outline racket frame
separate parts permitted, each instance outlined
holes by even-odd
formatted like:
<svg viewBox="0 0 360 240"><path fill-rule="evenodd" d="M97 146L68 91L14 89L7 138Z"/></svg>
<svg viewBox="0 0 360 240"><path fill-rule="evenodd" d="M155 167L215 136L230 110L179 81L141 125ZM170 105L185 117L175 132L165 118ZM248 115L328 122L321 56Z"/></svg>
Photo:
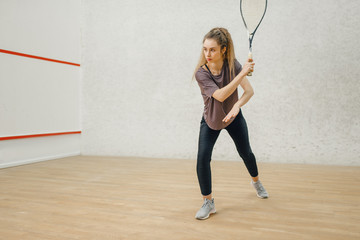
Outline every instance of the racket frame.
<svg viewBox="0 0 360 240"><path fill-rule="evenodd" d="M240 14L242 18L244 24L247 31L249 42L249 50L248 59L252 59L252 42L255 34L265 15L267 8L267 0L265 0L265 9L263 14L258 24L252 33L250 33L247 25L243 15L242 8L242 1L244 0L240 0ZM250 72L249 71L248 76L252 76L252 72Z"/></svg>

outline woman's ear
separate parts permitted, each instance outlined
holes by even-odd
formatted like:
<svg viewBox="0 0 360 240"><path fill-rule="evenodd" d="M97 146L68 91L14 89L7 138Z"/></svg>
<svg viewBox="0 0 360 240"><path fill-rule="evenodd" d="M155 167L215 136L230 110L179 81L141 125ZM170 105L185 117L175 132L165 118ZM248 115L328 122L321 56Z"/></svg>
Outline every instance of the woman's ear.
<svg viewBox="0 0 360 240"><path fill-rule="evenodd" d="M222 54L225 54L226 50L226 47L223 47L222 52Z"/></svg>

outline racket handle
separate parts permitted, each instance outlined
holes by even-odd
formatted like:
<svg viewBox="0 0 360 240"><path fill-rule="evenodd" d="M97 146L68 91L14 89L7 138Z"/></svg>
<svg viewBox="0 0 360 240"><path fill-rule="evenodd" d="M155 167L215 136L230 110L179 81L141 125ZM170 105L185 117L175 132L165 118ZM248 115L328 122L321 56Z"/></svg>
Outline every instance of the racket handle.
<svg viewBox="0 0 360 240"><path fill-rule="evenodd" d="M249 62L252 62L253 60L252 56L252 52L249 52L248 57ZM250 72L252 71L248 72L247 76L252 76L252 72Z"/></svg>

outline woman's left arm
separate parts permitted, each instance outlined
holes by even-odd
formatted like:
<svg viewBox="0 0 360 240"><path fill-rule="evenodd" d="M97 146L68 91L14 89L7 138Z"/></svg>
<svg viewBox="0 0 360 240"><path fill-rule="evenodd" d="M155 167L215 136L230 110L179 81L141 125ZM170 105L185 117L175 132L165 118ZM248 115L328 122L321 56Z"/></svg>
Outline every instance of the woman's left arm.
<svg viewBox="0 0 360 240"><path fill-rule="evenodd" d="M243 80L240 84L244 91L243 95L239 98L239 99L234 105L232 109L223 120L223 122L227 122L233 118L235 118L239 112L241 107L245 105L250 99L254 94L254 91L249 81L245 76Z"/></svg>

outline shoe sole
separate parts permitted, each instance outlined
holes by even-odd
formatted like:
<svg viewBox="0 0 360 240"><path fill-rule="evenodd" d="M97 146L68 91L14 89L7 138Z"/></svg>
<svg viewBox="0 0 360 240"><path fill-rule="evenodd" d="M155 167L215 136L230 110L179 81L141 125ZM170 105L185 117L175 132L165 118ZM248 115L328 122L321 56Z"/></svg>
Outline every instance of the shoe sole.
<svg viewBox="0 0 360 240"><path fill-rule="evenodd" d="M195 219L204 220L210 217L211 214L215 214L216 212L216 210L214 209L212 210L211 210L209 214L203 218L197 218Z"/></svg>
<svg viewBox="0 0 360 240"><path fill-rule="evenodd" d="M258 197L262 199L264 199L269 198L267 197L269 196L263 197L257 194Z"/></svg>

